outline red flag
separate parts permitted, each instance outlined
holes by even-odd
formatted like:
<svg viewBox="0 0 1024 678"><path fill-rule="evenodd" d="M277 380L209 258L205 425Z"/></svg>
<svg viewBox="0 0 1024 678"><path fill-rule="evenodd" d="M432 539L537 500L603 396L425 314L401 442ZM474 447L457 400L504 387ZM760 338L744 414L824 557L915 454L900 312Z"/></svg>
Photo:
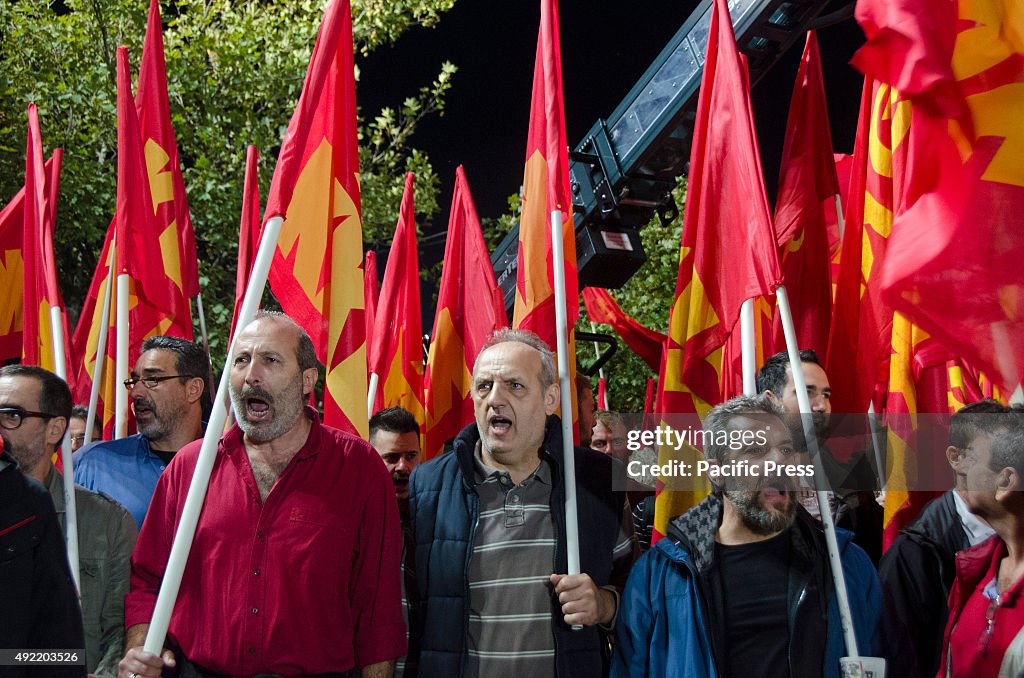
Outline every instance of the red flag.
<svg viewBox="0 0 1024 678"><path fill-rule="evenodd" d="M379 282L376 260L376 253L372 250L367 250L364 260L364 280L365 318L366 336L369 340L373 335L377 307L379 300ZM372 411L376 412L384 408L383 401L383 391L378 388L375 393ZM367 378L369 381L370 368L368 363L367 368Z"/></svg>
<svg viewBox="0 0 1024 678"><path fill-rule="evenodd" d="M423 359L419 272L413 193L414 173L408 172L405 178L405 185L397 227L388 258L372 335L367 341L370 371L378 375L378 391L383 393L383 407L399 405L410 411L422 425L424 421L423 398Z"/></svg>
<svg viewBox="0 0 1024 678"><path fill-rule="evenodd" d="M367 436L365 331L362 264L362 236L359 195L355 89L350 6L348 0L331 0L326 9L300 98L283 141L266 206L264 222L279 215L285 218L270 271L270 284L283 309L309 332L327 373L324 403L324 423Z"/></svg>
<svg viewBox="0 0 1024 678"><path fill-rule="evenodd" d="M55 150L49 178L44 168L41 135L36 105L32 102L28 107L28 126L25 180L25 200L23 206L22 254L24 259L22 334L22 360L24 364L37 365L56 373L56 360L51 313L55 307L61 314L61 332L63 359L67 369L72 365L69 356L70 342L66 330L66 313L57 283L53 244L54 222L61 160L60 149Z"/></svg>
<svg viewBox="0 0 1024 678"><path fill-rule="evenodd" d="M720 399L721 348L736 323L743 300L770 294L781 281L776 242L766 195L750 103L747 73L737 48L726 0L715 0L712 8L705 61L695 123L675 301L670 314L668 337L659 375L658 410L663 413L705 412ZM655 540L665 533L669 519L699 501L705 492L697 490L681 492L660 492L656 501Z"/></svg>
<svg viewBox="0 0 1024 678"><path fill-rule="evenodd" d="M115 220L116 274L128 274L136 281L139 291L149 299L157 298L162 289L163 277L153 263L162 259L163 249L155 220L137 113L131 93L131 81L126 47L121 46L117 48L118 122L118 170L117 203Z"/></svg>
<svg viewBox="0 0 1024 678"><path fill-rule="evenodd" d="M199 292L195 238L181 172L175 133L171 122L160 13L158 0L151 0L139 74L136 102L156 220L161 233L161 248L163 255L163 272L169 280L164 286L172 297L173 311L182 336L191 339L192 327L186 297L195 297Z"/></svg>
<svg viewBox="0 0 1024 678"><path fill-rule="evenodd" d="M259 244L260 228L260 210L258 176L258 150L253 144L247 147L245 174L238 246L236 280L235 301L231 327L231 336L233 337L254 261Z"/></svg>
<svg viewBox="0 0 1024 678"><path fill-rule="evenodd" d="M587 287L581 292L589 318L594 322L610 325L632 351L649 365L651 369L656 371L660 368L662 349L666 338L664 334L649 329L624 312L606 289Z"/></svg>
<svg viewBox="0 0 1024 678"><path fill-rule="evenodd" d="M25 190L23 186L6 206L0 211L0 365L20 360L22 353L22 319L24 291L23 241L24 223L24 202ZM51 182L56 154L52 158L46 161L45 170L48 185L52 186L56 182Z"/></svg>
<svg viewBox="0 0 1024 678"><path fill-rule="evenodd" d="M892 246L884 264L882 283L884 299L941 342L1010 391L1024 379L1024 242L1018 219L1024 207L1024 169L1017 152L1024 138L1019 122L1021 107L1020 89L1024 79L1024 47L1020 39L1020 8L1014 1L926 3L903 0L888 3L860 2L857 15L870 39L854 62L869 75L901 87L913 106L907 196L896 215L892 229Z"/></svg>
<svg viewBox="0 0 1024 678"><path fill-rule="evenodd" d="M517 282L513 322L514 327L533 331L553 349L557 349L554 285L554 265L563 267L565 280L569 376L575 422L575 349L572 329L579 316L579 301L572 202L569 182L567 140L565 128L558 8L555 0L541 0L541 12L534 75L519 235ZM551 234L554 227L561 227L564 261L553 261ZM561 222L556 226L551 225L556 213Z"/></svg>
<svg viewBox="0 0 1024 678"><path fill-rule="evenodd" d="M828 215L834 213L835 195L840 192L833 154L816 33L809 31L792 96L782 157L775 221L783 273L790 299L798 344L801 349L813 349L820 355L826 355L832 303ZM776 311L774 321L775 347L785 346L780 315Z"/></svg>
<svg viewBox="0 0 1024 678"><path fill-rule="evenodd" d="M607 380L603 377L599 377L598 383L597 404L598 409L608 410L609 408L607 394Z"/></svg>
<svg viewBox="0 0 1024 678"><path fill-rule="evenodd" d="M496 330L507 325L507 317L464 170L460 165L457 170L438 297L424 383L427 422L424 449L427 459L442 453L445 442L474 420L474 414L471 390L472 372L477 356L486 339Z"/></svg>
<svg viewBox="0 0 1024 678"><path fill-rule="evenodd" d="M902 202L906 184L906 163L910 122L910 105L893 89L865 78L850 185L850 194L840 260L840 272L833 309L827 358L827 370L833 390L833 410L840 412L864 412L873 400L879 412L883 406L876 397L877 386L889 378L884 367L890 353L892 333L892 307L880 297L881 265L893 248L887 246L894 214Z"/></svg>
<svg viewBox="0 0 1024 678"><path fill-rule="evenodd" d="M725 1L716 0L713 9L692 147L675 303L670 315L668 344L659 381L659 401L663 412L705 412L721 399L719 382L720 356L718 352L736 323L743 300L770 294L781 281L776 242L766 195L750 105L747 75L739 56Z"/></svg>

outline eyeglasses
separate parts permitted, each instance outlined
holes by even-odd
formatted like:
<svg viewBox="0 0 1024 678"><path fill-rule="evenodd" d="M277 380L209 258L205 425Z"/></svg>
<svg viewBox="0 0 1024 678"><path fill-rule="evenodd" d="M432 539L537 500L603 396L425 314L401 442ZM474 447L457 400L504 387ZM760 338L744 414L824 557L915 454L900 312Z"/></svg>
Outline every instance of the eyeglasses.
<svg viewBox="0 0 1024 678"><path fill-rule="evenodd" d="M83 434L70 436L70 441L74 444L80 443L84 443L85 437L84 433Z"/></svg>
<svg viewBox="0 0 1024 678"><path fill-rule="evenodd" d="M168 375L164 376L131 378L124 380L123 384L126 389L131 390L140 382L148 389L155 389L161 382L176 378L187 379L192 377L188 375Z"/></svg>
<svg viewBox="0 0 1024 678"><path fill-rule="evenodd" d="M25 418L42 418L46 420L55 418L57 415L47 413L28 411L18 408L0 408L0 427L9 430L16 430L21 426Z"/></svg>

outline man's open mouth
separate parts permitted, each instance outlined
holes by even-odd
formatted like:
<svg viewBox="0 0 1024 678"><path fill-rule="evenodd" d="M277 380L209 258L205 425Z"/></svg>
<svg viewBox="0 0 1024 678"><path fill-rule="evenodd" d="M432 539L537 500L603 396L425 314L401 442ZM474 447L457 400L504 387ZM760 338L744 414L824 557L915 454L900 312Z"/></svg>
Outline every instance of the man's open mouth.
<svg viewBox="0 0 1024 678"><path fill-rule="evenodd" d="M509 419L499 415L495 415L490 418L489 425L491 432L500 435L507 433L511 428L513 422Z"/></svg>

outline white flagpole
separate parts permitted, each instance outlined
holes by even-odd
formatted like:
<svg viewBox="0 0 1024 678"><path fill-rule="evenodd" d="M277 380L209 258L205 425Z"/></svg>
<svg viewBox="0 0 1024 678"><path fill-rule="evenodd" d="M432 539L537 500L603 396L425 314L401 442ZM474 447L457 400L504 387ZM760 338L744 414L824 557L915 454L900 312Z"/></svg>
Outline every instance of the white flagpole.
<svg viewBox="0 0 1024 678"><path fill-rule="evenodd" d="M756 364L754 330L754 299L752 298L744 301L741 307L740 316L742 374L743 389L744 395L756 395Z"/></svg>
<svg viewBox="0 0 1024 678"><path fill-rule="evenodd" d="M114 439L120 439L127 435L127 423L126 419L128 400L127 390L123 386L123 381L127 379L129 371L128 361L129 323L129 278L128 274L122 273L117 276L116 313L116 372L114 390L115 390Z"/></svg>
<svg viewBox="0 0 1024 678"><path fill-rule="evenodd" d="M841 195L837 193L834 197L835 205L837 216L838 232L840 240L842 239L845 229L845 221L842 209Z"/></svg>
<svg viewBox="0 0 1024 678"><path fill-rule="evenodd" d="M98 399L102 373L106 357L111 298L114 281L114 270L112 258L115 251L116 235L111 241L110 249L108 255L108 271L99 327L96 353L84 439L83 446L91 443L94 435L94 424L98 407Z"/></svg>
<svg viewBox="0 0 1024 678"><path fill-rule="evenodd" d="M161 652L206 494L218 445L227 417L227 402L232 349L229 345L225 363L202 444L163 577L143 649L158 656ZM275 216L266 223L236 326L240 331L254 319L266 285L270 266L278 241L283 220L282 216Z"/></svg>
<svg viewBox="0 0 1024 678"><path fill-rule="evenodd" d="M67 426L70 422L68 420L62 442L61 453L63 464L63 491L65 502L65 533L68 559L76 590L81 596L79 548L77 520L77 508L75 500L71 442ZM67 381L67 369L64 349L62 316L60 307L54 306L50 310L50 321L55 372L58 377Z"/></svg>
<svg viewBox="0 0 1024 678"><path fill-rule="evenodd" d="M600 346L598 342L594 341L594 348L597 360L600 360L601 354ZM597 405L598 409L608 410L607 402L598 402ZM604 380L605 378L603 367L598 369L598 375L600 380ZM591 328L593 333L596 334L596 324L591 320Z"/></svg>
<svg viewBox="0 0 1024 678"><path fill-rule="evenodd" d="M859 654L847 589L836 537L835 527L826 492L823 488L823 473L818 443L814 429L807 389L802 369L798 369L801 364L794 325L787 293L784 285L779 285L776 289L777 300L783 327L794 386L800 409L804 433L810 455L815 468L814 476L817 498L821 509L821 520L824 528L831 572L836 593L844 638L848 655L856 658Z"/></svg>
<svg viewBox="0 0 1024 678"><path fill-rule="evenodd" d="M568 352L567 303L564 267L564 254L562 216L561 210L552 210L551 216L552 267L555 302L557 359L560 395L565 495L565 507L567 546L567 575L580 574L579 542L572 418L572 401ZM573 625L574 629L582 628L582 625Z"/></svg>
<svg viewBox="0 0 1024 678"><path fill-rule="evenodd" d="M378 387L379 375L375 373L370 373L367 396L367 408L368 418L372 417L374 413L373 408L374 408L375 396Z"/></svg>

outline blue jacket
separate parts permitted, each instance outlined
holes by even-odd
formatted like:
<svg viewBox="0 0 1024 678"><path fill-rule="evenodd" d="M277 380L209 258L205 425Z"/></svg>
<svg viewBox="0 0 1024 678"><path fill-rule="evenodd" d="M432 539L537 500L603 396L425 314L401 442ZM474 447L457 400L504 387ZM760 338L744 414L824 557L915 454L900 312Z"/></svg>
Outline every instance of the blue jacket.
<svg viewBox="0 0 1024 678"><path fill-rule="evenodd" d="M414 524L416 580L418 586L419 610L410 639L409 658L418 661L420 675L455 678L463 674L466 652L466 637L469 620L469 566L479 515L479 498L473 485L474 451L479 435L475 422L464 429L455 440L452 451L417 467L410 478L410 513ZM612 555L619 532L625 500L624 492L613 490L613 474L620 475L618 487L626 485L623 466L604 454L583 448L575 448L581 571L589 574L598 586L611 584L621 587L626 573L613 571ZM591 677L607 673L607 661L602 654L603 639L597 626L574 632L564 625L558 601L552 594L552 630L555 639L557 675ZM560 422L556 416L548 417L544 445L553 473L551 508L557 538L555 565L558 572L567 572L564 502Z"/></svg>
<svg viewBox="0 0 1024 678"><path fill-rule="evenodd" d="M718 580L713 559L715 534L721 521L722 501L714 495L670 524L669 532L635 564L623 594L617 626L617 636L611 676L698 678L718 676L724 647L723 630L713 622L724 617L715 608L713 587ZM800 639L789 646L790 675L839 677L839 658L846 655L837 604L833 591L822 528L800 507L794 525L789 591L791 599L789 627ZM852 542L851 532L836 530L854 619L854 626L861 654L872 655L878 648L877 630L881 608L881 591L877 575L868 556ZM827 616L821 614L821 600L827 600Z"/></svg>

